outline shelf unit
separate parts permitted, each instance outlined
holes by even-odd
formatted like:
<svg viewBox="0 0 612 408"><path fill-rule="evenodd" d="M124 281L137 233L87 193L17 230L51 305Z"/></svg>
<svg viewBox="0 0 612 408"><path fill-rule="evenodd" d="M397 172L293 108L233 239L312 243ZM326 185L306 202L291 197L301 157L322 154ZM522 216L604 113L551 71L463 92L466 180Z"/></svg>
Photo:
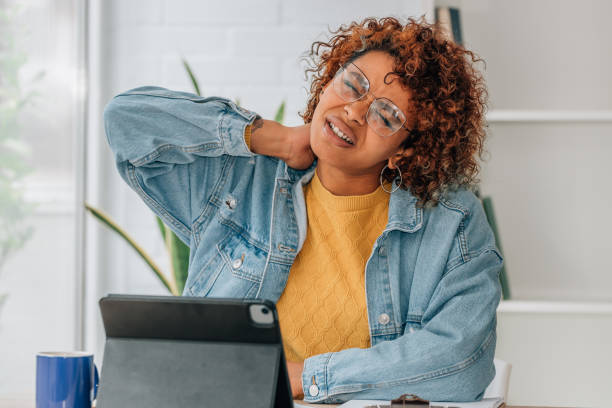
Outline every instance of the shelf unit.
<svg viewBox="0 0 612 408"><path fill-rule="evenodd" d="M540 301L502 300L498 307L497 312L504 314L516 314L520 313L531 314L554 314L573 315L578 314L601 315L608 315L612 316L612 303L608 302L562 302Z"/></svg>
<svg viewBox="0 0 612 408"><path fill-rule="evenodd" d="M491 110L486 114L487 121L492 123L511 122L581 122L612 123L612 111L602 110Z"/></svg>
<svg viewBox="0 0 612 408"><path fill-rule="evenodd" d="M432 23L435 6L458 7L462 12L463 37L469 49L471 38L490 59L496 58L496 74L487 78L497 82L497 96L509 96L502 105L512 109L492 109L485 115L493 137L488 147L497 154L495 166L489 168L492 180L488 187L496 199L500 227L502 243L513 242L516 263L510 256L510 245L505 245L510 287L528 289L518 296L536 300L548 285L559 293L578 291L582 300L591 297L588 291L600 290L597 300L611 283L606 255L610 250L609 231L612 225L608 209L612 196L608 187L612 163L608 158L612 147L612 111L609 97L605 97L609 84L606 68L612 61L608 54L601 53L611 29L603 22L610 13L609 3L585 4L578 2L546 4L525 0L517 3L458 0L422 0L423 11ZM612 338L612 301L556 301L511 299L501 301L497 309L497 336L496 357L513 364L507 404L512 405L570 406L612 406L612 399L608 391L610 378L607 368L612 360L608 339ZM529 79L521 94L499 95L505 92L514 92L513 83ZM566 109L570 103L580 109ZM535 106L545 109L520 109ZM513 66L515 58L523 59Z"/></svg>

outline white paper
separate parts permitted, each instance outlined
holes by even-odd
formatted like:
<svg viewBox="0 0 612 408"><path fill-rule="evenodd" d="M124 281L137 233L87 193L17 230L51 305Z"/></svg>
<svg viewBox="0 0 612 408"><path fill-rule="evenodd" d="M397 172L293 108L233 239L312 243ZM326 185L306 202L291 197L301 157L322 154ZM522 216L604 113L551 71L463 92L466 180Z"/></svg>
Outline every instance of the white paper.
<svg viewBox="0 0 612 408"><path fill-rule="evenodd" d="M503 401L501 398L485 398L480 401L470 402L430 402L430 407L445 408L497 408L502 405ZM391 401L377 400L351 400L339 406L339 408L362 408L379 405L384 406L389 406Z"/></svg>
<svg viewBox="0 0 612 408"><path fill-rule="evenodd" d="M363 408L368 406L385 405L390 405L390 401L378 400L351 400L339 406L339 408Z"/></svg>
<svg viewBox="0 0 612 408"><path fill-rule="evenodd" d="M468 402L436 402L430 401L430 407L443 408L497 408L502 405L503 401L501 398L484 398L480 401Z"/></svg>

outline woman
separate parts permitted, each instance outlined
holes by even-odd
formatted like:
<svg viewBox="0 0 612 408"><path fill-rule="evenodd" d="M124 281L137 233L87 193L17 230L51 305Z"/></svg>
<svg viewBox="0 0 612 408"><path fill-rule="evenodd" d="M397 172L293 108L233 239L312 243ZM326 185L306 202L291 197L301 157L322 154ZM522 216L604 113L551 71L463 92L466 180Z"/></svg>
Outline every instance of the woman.
<svg viewBox="0 0 612 408"><path fill-rule="evenodd" d="M404 25L392 18L364 20L339 29L328 43L316 42L311 49L313 80L303 126L287 127L264 119L224 98L207 98L157 87L140 87L116 96L104 111L106 131L121 176L192 250L185 296L264 298L277 303L293 394L310 402L341 402L351 399L391 399L408 392L430 400L479 400L494 375L495 313L500 297L498 274L503 263L481 206L472 191L479 168L475 156L482 153L485 134L483 127L486 92L482 78L466 58L475 54L444 39L436 26L411 19Z"/></svg>

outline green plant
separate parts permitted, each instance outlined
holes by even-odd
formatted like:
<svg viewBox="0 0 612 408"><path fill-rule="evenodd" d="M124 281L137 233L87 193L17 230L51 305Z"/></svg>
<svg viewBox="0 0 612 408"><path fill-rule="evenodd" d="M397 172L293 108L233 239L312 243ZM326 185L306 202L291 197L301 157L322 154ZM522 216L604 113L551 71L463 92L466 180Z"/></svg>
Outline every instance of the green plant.
<svg viewBox="0 0 612 408"><path fill-rule="evenodd" d="M21 68L27 61L27 56L16 48L14 34L18 31L13 29L15 25L13 21L15 16L21 11L18 7L9 7L0 2L0 51L0 270L10 256L22 247L32 234L33 229L27 222L27 218L32 210L32 206L26 203L22 184L25 176L32 171L27 162L28 154L28 148L21 138L21 131L19 121L19 113L38 92L33 91L23 95L18 75ZM8 294L0 294L0 310L7 298ZM38 81L44 76L44 72L40 72L33 78L32 82Z"/></svg>
<svg viewBox="0 0 612 408"><path fill-rule="evenodd" d="M188 274L188 270L190 250L162 221L159 217L156 217L156 221L170 259L170 272L169 276L163 273L160 267L154 262L149 254L122 228L107 214L100 210L86 203L85 207L92 215L117 234L136 251L171 294L178 297L183 291ZM188 62L183 58L182 63L190 79L196 94L202 96L198 82ZM283 101L277 110L275 116L275 121L283 124L285 112L285 101ZM240 101L236 99L235 103L240 106Z"/></svg>

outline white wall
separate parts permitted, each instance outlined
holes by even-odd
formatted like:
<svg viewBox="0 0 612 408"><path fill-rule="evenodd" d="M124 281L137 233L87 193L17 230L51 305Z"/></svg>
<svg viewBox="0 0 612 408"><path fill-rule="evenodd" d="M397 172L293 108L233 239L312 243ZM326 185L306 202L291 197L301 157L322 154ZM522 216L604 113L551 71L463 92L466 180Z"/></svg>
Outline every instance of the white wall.
<svg viewBox="0 0 612 408"><path fill-rule="evenodd" d="M498 320L496 357L512 364L508 398L508 405L524 406L579 407L612 407L612 397L609 391L612 378L609 372L612 355L610 340L612 336L612 304L608 303L579 305L574 303L510 301L502 304L498 310Z"/></svg>

